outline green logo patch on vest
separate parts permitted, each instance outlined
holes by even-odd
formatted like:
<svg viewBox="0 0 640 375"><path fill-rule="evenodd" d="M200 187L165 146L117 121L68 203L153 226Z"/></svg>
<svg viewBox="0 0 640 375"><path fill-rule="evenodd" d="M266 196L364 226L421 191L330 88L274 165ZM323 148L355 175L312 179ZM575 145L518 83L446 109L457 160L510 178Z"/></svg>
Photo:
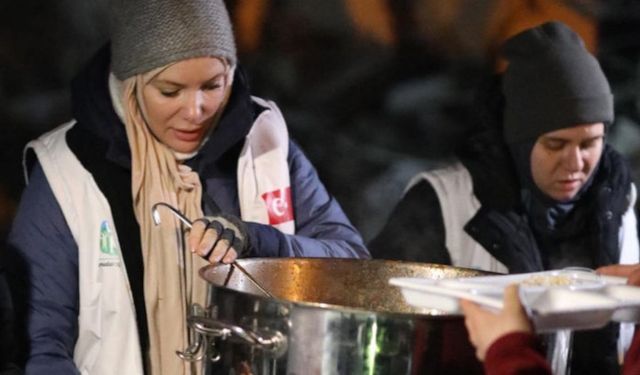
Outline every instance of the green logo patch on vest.
<svg viewBox="0 0 640 375"><path fill-rule="evenodd" d="M118 256L118 253L116 244L114 240L113 233L110 228L107 220L103 220L100 226L100 232L99 245L101 253L108 255Z"/></svg>

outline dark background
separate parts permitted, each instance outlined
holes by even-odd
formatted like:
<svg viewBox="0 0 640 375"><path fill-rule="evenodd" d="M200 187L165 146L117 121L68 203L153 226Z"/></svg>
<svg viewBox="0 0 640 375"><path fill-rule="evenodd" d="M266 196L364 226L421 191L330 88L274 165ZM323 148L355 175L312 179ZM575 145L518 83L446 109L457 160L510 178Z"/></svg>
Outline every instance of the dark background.
<svg viewBox="0 0 640 375"><path fill-rule="evenodd" d="M497 47L508 35L550 19L563 20L581 34L599 58L615 92L617 115L609 141L630 160L637 182L640 172L640 1L630 0L301 0L228 0L238 42L240 61L248 71L254 94L277 101L289 124L291 135L299 142L317 168L323 180L367 241L377 232L413 174L446 161L453 148L473 123L472 91L480 78L503 66L496 58ZM4 239L24 185L21 167L22 148L28 140L70 119L69 82L84 62L106 41L108 0L3 1L0 10L0 236Z"/></svg>

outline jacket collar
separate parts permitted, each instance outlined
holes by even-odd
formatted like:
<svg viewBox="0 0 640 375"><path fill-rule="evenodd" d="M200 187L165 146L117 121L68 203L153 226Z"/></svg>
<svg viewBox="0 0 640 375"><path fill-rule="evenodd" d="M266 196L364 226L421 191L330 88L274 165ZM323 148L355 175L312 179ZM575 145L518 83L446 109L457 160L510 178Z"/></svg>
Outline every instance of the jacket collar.
<svg viewBox="0 0 640 375"><path fill-rule="evenodd" d="M469 170L473 180L474 192L481 204L481 208L465 226L465 231L497 259L507 266L511 272L527 272L538 271L544 268L537 242L519 202L517 179L507 174L501 177L500 173L508 173L504 166L488 163L488 159L481 156L475 159L470 157L462 159ZM604 150L600 163L592 184L579 201L580 209L587 220L581 227L588 239L568 250L573 251L582 246L581 251L590 251L591 261L596 266L611 264L618 261L620 250L618 234L622 221L622 216L629 207L628 195L631 182L630 172L625 162L617 152L607 145ZM568 240L562 245L559 238L559 246L571 246L572 240Z"/></svg>
<svg viewBox="0 0 640 375"><path fill-rule="evenodd" d="M72 81L71 90L73 116L77 122L76 127L93 135L95 140L99 141L106 146L106 158L126 168L130 169L130 152L125 129L121 121L114 110L109 93L108 84L110 52L108 44L99 50L89 62Z"/></svg>

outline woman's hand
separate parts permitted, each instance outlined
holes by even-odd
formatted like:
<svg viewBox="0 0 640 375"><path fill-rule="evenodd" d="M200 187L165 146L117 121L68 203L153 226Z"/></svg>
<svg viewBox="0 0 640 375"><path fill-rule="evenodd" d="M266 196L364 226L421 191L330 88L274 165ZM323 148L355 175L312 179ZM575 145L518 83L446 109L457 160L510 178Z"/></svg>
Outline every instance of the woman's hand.
<svg viewBox="0 0 640 375"><path fill-rule="evenodd" d="M610 276L624 277L628 279L627 284L631 285L640 286L640 264L636 264L632 265L613 265L601 267L595 271L599 274Z"/></svg>
<svg viewBox="0 0 640 375"><path fill-rule="evenodd" d="M476 347L476 355L479 360L484 360L486 353L489 348L497 339L506 334L516 332L531 332L532 328L525 311L519 299L519 290L517 285L509 285L505 290L504 297L503 310L499 312L489 311L477 304L467 300L461 300L460 304L465 316L465 324L469 333L470 342Z"/></svg>
<svg viewBox="0 0 640 375"><path fill-rule="evenodd" d="M188 238L188 245L191 252L195 253L206 259L213 264L220 262L225 263L231 263L244 254L247 247L247 232L244 223L236 217L224 214L197 219L193 223Z"/></svg>

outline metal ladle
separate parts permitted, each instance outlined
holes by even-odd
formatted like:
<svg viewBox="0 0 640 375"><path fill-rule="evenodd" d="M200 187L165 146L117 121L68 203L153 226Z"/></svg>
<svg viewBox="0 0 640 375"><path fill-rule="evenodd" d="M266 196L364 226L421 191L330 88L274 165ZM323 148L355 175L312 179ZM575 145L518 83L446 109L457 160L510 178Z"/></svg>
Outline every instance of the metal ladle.
<svg viewBox="0 0 640 375"><path fill-rule="evenodd" d="M160 206L166 207L168 209L183 223L190 228L192 228L192 222L182 214L182 213L172 206L163 202L159 202L154 204L152 208L152 215L155 225L157 225L161 222L160 217L158 210ZM236 268L242 272L249 281L268 297L273 298L275 297L270 293L256 280L253 277L245 268L240 265L234 260L230 265Z"/></svg>

